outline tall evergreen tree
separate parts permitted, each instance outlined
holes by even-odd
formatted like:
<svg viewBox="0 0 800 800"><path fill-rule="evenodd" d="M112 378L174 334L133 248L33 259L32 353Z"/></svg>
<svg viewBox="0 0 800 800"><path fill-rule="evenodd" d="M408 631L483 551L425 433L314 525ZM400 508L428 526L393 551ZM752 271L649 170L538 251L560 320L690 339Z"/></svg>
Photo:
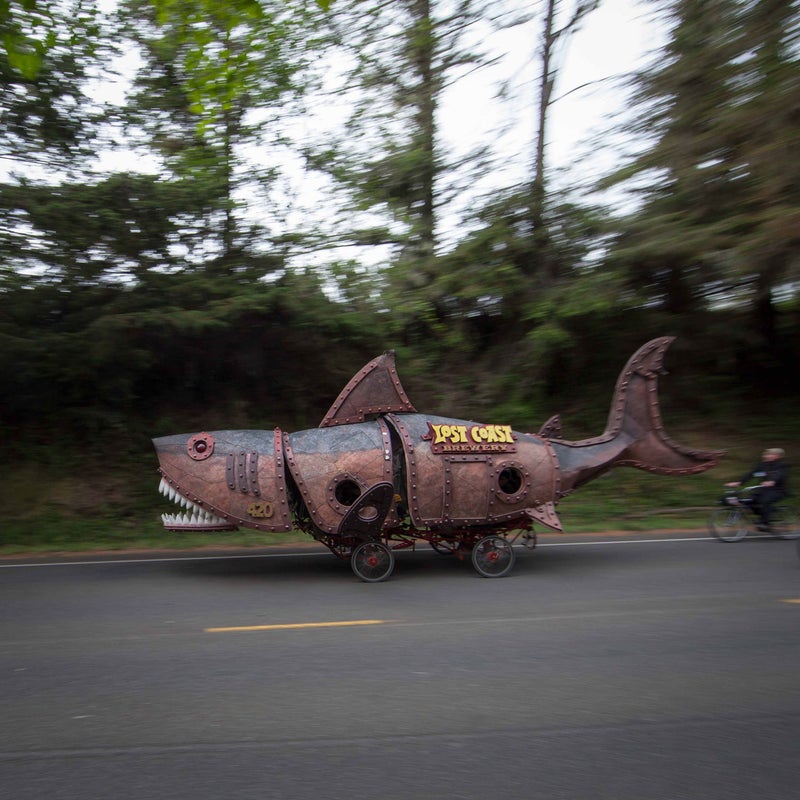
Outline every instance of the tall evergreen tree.
<svg viewBox="0 0 800 800"><path fill-rule="evenodd" d="M735 79L736 100L725 119L735 156L730 165L730 175L739 203L730 220L730 248L735 277L752 291L755 328L771 355L780 357L776 315L780 295L794 294L800 272L800 164L796 155L800 150L800 1L761 0L741 5L742 52L737 61L741 66Z"/></svg>
<svg viewBox="0 0 800 800"><path fill-rule="evenodd" d="M102 51L97 14L81 0L69 0L52 6L47 15L36 7L16 9L14 19L19 34L25 40L7 44L9 51L30 55L33 61L20 63L11 53L0 52L0 182L0 273L7 278L33 281L38 277L56 277L69 265L53 250L57 248L55 228L65 222L63 204L57 213L54 208L60 205L60 190L72 183L86 183L99 126L99 107L87 97L87 86L98 68ZM44 28L48 31L43 40L35 38Z"/></svg>
<svg viewBox="0 0 800 800"><path fill-rule="evenodd" d="M641 206L625 219L613 256L628 266L631 284L639 289L642 301L658 304L672 314L690 313L719 302L746 304L754 313L750 332L775 349L775 291L782 287L788 292L798 265L800 186L797 159L791 155L800 148L800 35L798 2L727 0L673 0L665 14L672 31L666 50L636 81L634 97L641 110L636 130L649 144L614 180L634 180Z"/></svg>
<svg viewBox="0 0 800 800"><path fill-rule="evenodd" d="M538 271L544 273L545 282L557 279L559 271L558 259L551 249L548 185L549 172L545 157L548 134L549 114L559 70L556 52L565 50L566 42L579 28L585 17L597 8L600 0L580 0L572 10L569 19L563 22L559 20L560 3L556 0L546 0L538 47L540 71L537 86L538 93L534 153L530 186L530 220L533 242L528 263L523 266L529 274Z"/></svg>
<svg viewBox="0 0 800 800"><path fill-rule="evenodd" d="M344 244L385 248L384 265L392 265L384 272L383 301L392 309L394 322L407 334L424 336L439 315L428 290L435 280L440 249L441 217L455 191L454 175L463 167L445 149L441 135L440 103L448 81L480 65L484 57L464 44L483 9L475 0L404 0L391 4L375 4L366 0L353 0L331 5L332 63L345 65L336 84L328 87L343 109L346 120L339 135L330 136L307 151L310 165L328 174L340 190L342 212L335 236Z"/></svg>
<svg viewBox="0 0 800 800"><path fill-rule="evenodd" d="M526 154L526 169L515 186L499 187L489 201L476 207L467 222L467 232L452 253L445 257L436 287L440 297L439 305L445 310L450 347L460 340L472 359L481 358L487 364L496 363L501 352L503 362L519 379L515 385L554 384L566 352L575 345L572 331L574 320L607 313L615 300L616 284L607 273L600 275L589 254L598 247L598 211L555 196L550 187L551 168L547 158L550 113L568 41L598 4L595 0L586 0L570 6L550 0L534 11L500 18L505 28L523 26L525 32L535 32L529 43L533 80L526 82L526 101L536 120L534 135ZM502 91L518 101L518 95L507 87Z"/></svg>
<svg viewBox="0 0 800 800"><path fill-rule="evenodd" d="M272 272L283 265L276 241L286 234L280 228L280 198L274 195L282 144L280 121L292 101L303 93L302 71L312 45L305 3L268 3L164 2L158 12L148 0L129 0L123 7L127 35L142 49L143 63L135 81L127 112L131 131L141 130L141 142L160 161L162 181L174 187L182 187L183 204L175 246L183 255L184 264L222 275L245 272L255 277Z"/></svg>

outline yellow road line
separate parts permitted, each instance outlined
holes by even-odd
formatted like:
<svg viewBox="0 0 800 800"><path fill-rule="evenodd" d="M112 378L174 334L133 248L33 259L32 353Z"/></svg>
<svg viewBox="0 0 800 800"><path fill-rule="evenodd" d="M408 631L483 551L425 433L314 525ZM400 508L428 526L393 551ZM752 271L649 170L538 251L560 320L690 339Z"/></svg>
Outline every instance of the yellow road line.
<svg viewBox="0 0 800 800"><path fill-rule="evenodd" d="M349 621L336 621L322 622L300 623L277 624L230 627L217 627L203 629L208 633L239 632L295 629L314 628L356 626L375 625L384 624L385 620L353 620Z"/></svg>
<svg viewBox="0 0 800 800"><path fill-rule="evenodd" d="M788 604L800 604L800 599L785 599L781 601Z"/></svg>

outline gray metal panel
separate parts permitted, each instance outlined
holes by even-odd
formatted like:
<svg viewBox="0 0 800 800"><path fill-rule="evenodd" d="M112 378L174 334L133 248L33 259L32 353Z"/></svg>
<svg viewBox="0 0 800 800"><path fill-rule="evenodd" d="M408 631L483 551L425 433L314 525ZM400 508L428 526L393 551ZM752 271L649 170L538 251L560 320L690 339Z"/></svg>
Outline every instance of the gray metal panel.
<svg viewBox="0 0 800 800"><path fill-rule="evenodd" d="M345 484L359 496L379 482L393 482L391 445L389 432L385 422L378 421L306 430L284 436L284 448L288 465L303 502L316 526L326 534L339 534L341 522L353 503L353 497L343 498L336 488ZM397 521L392 510L387 518L387 525Z"/></svg>

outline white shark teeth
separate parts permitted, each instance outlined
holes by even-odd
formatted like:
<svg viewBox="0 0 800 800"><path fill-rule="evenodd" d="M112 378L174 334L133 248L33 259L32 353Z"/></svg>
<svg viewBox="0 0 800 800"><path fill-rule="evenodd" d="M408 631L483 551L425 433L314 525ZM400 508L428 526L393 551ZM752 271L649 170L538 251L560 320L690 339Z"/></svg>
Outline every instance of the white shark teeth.
<svg viewBox="0 0 800 800"><path fill-rule="evenodd" d="M162 514L161 517L164 526L168 528L179 528L190 529L231 528L232 526L228 521L206 512L199 514L195 512L189 514Z"/></svg>
<svg viewBox="0 0 800 800"><path fill-rule="evenodd" d="M165 528L174 529L183 529L200 530L205 529L236 528L230 522L213 514L197 505L182 495L162 477L159 487L159 492L182 507L187 509L187 513L177 514L162 514L161 518Z"/></svg>

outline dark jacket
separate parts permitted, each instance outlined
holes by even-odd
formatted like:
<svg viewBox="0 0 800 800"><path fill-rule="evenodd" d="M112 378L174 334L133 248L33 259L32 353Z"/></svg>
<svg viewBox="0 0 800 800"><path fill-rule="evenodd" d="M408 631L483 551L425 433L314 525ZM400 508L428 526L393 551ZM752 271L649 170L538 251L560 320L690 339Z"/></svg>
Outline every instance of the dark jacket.
<svg viewBox="0 0 800 800"><path fill-rule="evenodd" d="M750 471L745 474L739 481L744 484L751 478L755 478L761 483L765 481L774 481L774 490L784 495L788 494L788 464L781 459L773 461L761 461Z"/></svg>

